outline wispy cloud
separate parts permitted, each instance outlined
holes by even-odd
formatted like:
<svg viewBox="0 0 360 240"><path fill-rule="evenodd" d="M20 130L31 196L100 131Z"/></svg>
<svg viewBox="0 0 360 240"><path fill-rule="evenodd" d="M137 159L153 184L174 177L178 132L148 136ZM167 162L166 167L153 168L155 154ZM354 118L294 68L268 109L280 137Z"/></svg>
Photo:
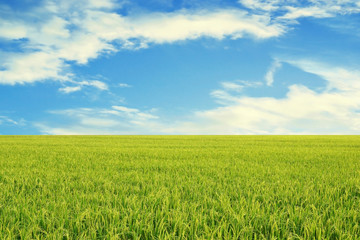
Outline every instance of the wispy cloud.
<svg viewBox="0 0 360 240"><path fill-rule="evenodd" d="M214 90L209 94L214 98L215 98L217 103L221 104L226 105L234 103L236 103L238 99L237 97L227 91L223 89L216 89L218 90Z"/></svg>
<svg viewBox="0 0 360 240"><path fill-rule="evenodd" d="M239 0L239 4L240 3L244 6L251 9L267 11L274 11L278 9L281 2L283 2L284 1L276 0Z"/></svg>
<svg viewBox="0 0 360 240"><path fill-rule="evenodd" d="M265 80L267 85L270 86L273 84L274 80L274 75L278 69L280 69L282 65L280 61L276 59L272 64L268 70L265 76Z"/></svg>
<svg viewBox="0 0 360 240"><path fill-rule="evenodd" d="M68 86L68 87L59 88L59 91L64 93L67 94L79 91L82 89L81 86L77 86L71 87Z"/></svg>
<svg viewBox="0 0 360 240"><path fill-rule="evenodd" d="M91 86L96 88L100 90L108 90L108 85L105 83L101 81L95 80L91 80L93 81L82 81L78 83L82 86Z"/></svg>
<svg viewBox="0 0 360 240"><path fill-rule="evenodd" d="M306 7L295 7L289 6L285 8L288 12L284 15L279 18L284 19L296 19L304 17L324 18L332 17L338 11L333 11L332 7L329 8L325 7L316 6Z"/></svg>
<svg viewBox="0 0 360 240"><path fill-rule="evenodd" d="M320 63L315 61L303 59L284 59L283 61L293 65L303 70L303 71L317 75L321 77L327 81L327 87L328 91L332 90L344 92L356 92L360 91L360 72L357 68L351 69L346 68L342 67L334 66L328 64Z"/></svg>
<svg viewBox="0 0 360 240"><path fill-rule="evenodd" d="M7 124L5 125L10 125L21 126L25 125L25 121L26 120L22 119L16 121L6 116L0 116L0 125Z"/></svg>
<svg viewBox="0 0 360 240"><path fill-rule="evenodd" d="M239 3L248 8L254 10L261 11L270 15L275 19L279 20L282 19L293 20L304 17L325 18L332 17L339 14L349 14L356 13L360 12L360 6L359 1L347 0L331 0L333 1L321 0L315 1L311 0L303 1L281 0L239 0Z"/></svg>
<svg viewBox="0 0 360 240"><path fill-rule="evenodd" d="M60 116L71 122L58 126L54 126L48 123L36 123L35 125L42 133L47 134L72 135L75 134L141 134L148 133L150 134L160 130L162 125L157 122L158 116L154 115L154 109L143 111L134 108L130 108L123 106L113 106L110 108L83 108L59 110L50 111L49 113Z"/></svg>
<svg viewBox="0 0 360 240"><path fill-rule="evenodd" d="M223 88L214 90L209 94L214 98L215 98L217 103L225 105L229 104L233 104L237 102L238 100L238 94L242 94L240 93L247 88L256 88L261 86L264 85L260 82L251 81L237 80L238 81L226 82L221 82L221 87Z"/></svg>
<svg viewBox="0 0 360 240"><path fill-rule="evenodd" d="M228 91L241 92L243 90L244 86L239 84L235 82L222 82L221 84L224 89Z"/></svg>
<svg viewBox="0 0 360 240"><path fill-rule="evenodd" d="M132 87L132 86L126 83L119 83L118 86L122 88L128 88Z"/></svg>
<svg viewBox="0 0 360 240"><path fill-rule="evenodd" d="M84 81L77 81L79 82L73 81L67 81L75 86L68 86L60 88L59 87L59 91L64 93L67 94L75 92L80 91L85 87L93 87L101 91L108 90L108 85L105 83L101 81L95 80L86 81L82 80Z"/></svg>

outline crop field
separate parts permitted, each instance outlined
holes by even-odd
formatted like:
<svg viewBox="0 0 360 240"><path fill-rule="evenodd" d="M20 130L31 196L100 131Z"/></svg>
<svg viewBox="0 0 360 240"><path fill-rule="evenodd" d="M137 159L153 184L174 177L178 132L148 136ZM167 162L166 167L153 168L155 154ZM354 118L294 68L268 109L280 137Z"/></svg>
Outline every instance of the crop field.
<svg viewBox="0 0 360 240"><path fill-rule="evenodd" d="M360 136L0 136L0 239L360 239Z"/></svg>

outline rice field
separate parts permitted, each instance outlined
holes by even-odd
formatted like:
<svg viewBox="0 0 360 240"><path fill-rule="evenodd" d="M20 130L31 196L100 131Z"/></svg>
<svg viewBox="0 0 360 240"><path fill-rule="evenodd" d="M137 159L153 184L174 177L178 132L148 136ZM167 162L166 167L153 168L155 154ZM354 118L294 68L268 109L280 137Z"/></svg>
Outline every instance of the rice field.
<svg viewBox="0 0 360 240"><path fill-rule="evenodd" d="M360 239L360 136L0 136L0 239Z"/></svg>

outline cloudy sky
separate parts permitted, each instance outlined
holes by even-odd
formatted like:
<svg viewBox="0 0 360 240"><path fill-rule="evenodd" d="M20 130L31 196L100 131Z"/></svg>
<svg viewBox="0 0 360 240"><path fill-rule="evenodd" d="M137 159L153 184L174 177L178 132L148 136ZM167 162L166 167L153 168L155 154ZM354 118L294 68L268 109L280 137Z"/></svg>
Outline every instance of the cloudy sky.
<svg viewBox="0 0 360 240"><path fill-rule="evenodd" d="M360 0L119 0L0 0L0 134L360 134Z"/></svg>

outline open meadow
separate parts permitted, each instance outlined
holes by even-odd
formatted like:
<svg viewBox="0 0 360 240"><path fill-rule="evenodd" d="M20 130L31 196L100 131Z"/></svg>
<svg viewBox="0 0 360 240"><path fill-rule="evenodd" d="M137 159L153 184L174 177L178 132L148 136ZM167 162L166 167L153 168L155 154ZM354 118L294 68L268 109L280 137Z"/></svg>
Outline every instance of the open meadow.
<svg viewBox="0 0 360 240"><path fill-rule="evenodd" d="M360 239L360 136L0 136L0 239L292 239Z"/></svg>

